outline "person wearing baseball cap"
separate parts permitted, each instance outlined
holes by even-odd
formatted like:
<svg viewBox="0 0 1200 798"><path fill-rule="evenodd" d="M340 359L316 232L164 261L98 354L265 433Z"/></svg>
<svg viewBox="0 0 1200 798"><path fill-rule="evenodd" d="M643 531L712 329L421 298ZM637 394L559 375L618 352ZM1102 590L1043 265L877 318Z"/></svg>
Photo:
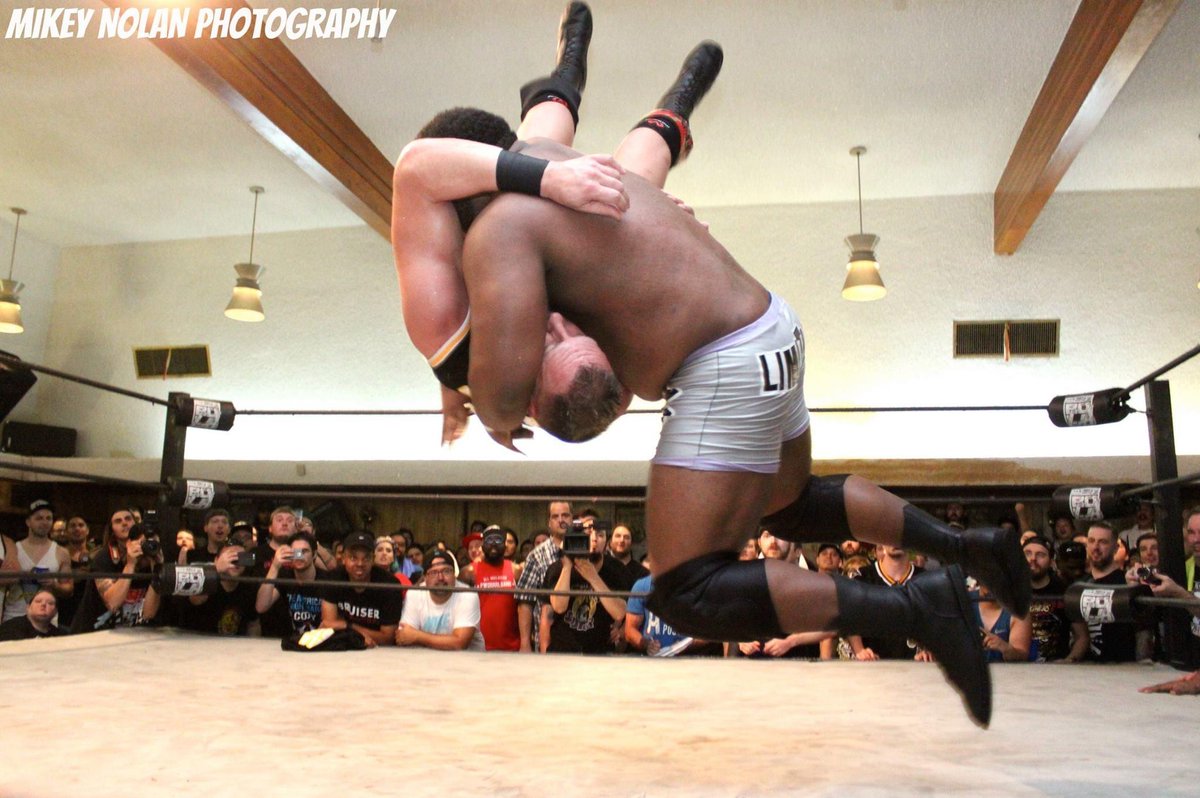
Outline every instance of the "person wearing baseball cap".
<svg viewBox="0 0 1200 798"><path fill-rule="evenodd" d="M436 550L425 561L425 584L432 589L428 591L413 592L406 601L400 623L395 635L397 646L422 646L442 650L485 650L484 639L480 629L480 596L467 592L452 592L448 589L462 584L456 581L457 563L448 551Z"/></svg>
<svg viewBox="0 0 1200 798"><path fill-rule="evenodd" d="M29 505L26 517L27 537L13 545L12 555L21 571L67 572L71 570L70 556L65 547L60 546L50 538L54 517L50 502L44 499L36 499ZM56 600L71 596L74 589L73 579L60 580L24 580L9 587L5 597L3 612L0 620L6 621L26 615L28 605L40 588L48 588L54 593Z"/></svg>
<svg viewBox="0 0 1200 798"><path fill-rule="evenodd" d="M344 539L341 566L330 573L327 579L347 584L323 589L321 599L321 627L337 630L352 629L361 635L370 649L380 645L393 645L404 602L402 593L395 589L367 589L367 585L386 585L391 588L400 586L389 572L373 564L375 538L366 532L353 532Z"/></svg>

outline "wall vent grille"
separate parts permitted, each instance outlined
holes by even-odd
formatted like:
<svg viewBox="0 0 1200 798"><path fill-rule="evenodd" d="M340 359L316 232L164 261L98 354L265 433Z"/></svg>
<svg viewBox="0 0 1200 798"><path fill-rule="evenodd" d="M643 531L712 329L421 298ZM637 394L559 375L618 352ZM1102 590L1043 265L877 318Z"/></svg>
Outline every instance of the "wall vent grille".
<svg viewBox="0 0 1200 798"><path fill-rule="evenodd" d="M135 366L138 379L182 377L212 376L208 345L194 345L179 347L150 347L134 349Z"/></svg>
<svg viewBox="0 0 1200 798"><path fill-rule="evenodd" d="M1018 357L1057 356L1059 352L1059 320L1003 320L999 321L954 321L954 357Z"/></svg>

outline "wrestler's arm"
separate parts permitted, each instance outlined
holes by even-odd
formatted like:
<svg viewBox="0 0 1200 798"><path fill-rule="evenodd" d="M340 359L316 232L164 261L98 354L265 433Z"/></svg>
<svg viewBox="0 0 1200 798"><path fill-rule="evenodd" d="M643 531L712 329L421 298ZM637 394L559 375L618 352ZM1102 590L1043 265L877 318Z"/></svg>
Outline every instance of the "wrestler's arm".
<svg viewBox="0 0 1200 798"><path fill-rule="evenodd" d="M465 246L463 265L473 316L469 380L476 413L497 442L514 449L508 434L520 428L528 412L544 353L548 307L543 261L538 243L534 239L537 223L511 224L512 213L478 219Z"/></svg>
<svg viewBox="0 0 1200 798"><path fill-rule="evenodd" d="M463 235L451 201L497 191L497 162L503 151L498 147L465 140L428 138L411 141L400 154L393 176L392 245L400 283L406 327L414 344L428 359L452 336L467 315L466 294L458 267ZM548 163L541 180L541 196L573 209L619 218L629 203L620 179L621 168L611 156L584 156Z"/></svg>

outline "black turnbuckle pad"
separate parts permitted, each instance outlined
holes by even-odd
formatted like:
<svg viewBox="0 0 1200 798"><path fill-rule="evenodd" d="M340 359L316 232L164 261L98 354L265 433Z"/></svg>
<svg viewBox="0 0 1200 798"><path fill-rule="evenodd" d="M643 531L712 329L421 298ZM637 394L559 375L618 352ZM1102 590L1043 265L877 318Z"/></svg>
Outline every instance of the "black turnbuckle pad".
<svg viewBox="0 0 1200 798"><path fill-rule="evenodd" d="M190 510L205 510L215 507L223 507L228 505L230 494L228 483L212 480L188 479L168 477L166 499L170 506Z"/></svg>
<svg viewBox="0 0 1200 798"><path fill-rule="evenodd" d="M1130 585L1102 585L1076 581L1068 587L1064 595L1065 610L1074 622L1081 621L1090 624L1119 623L1145 623L1153 619L1153 608L1138 599L1151 598L1153 594L1149 586L1144 584Z"/></svg>
<svg viewBox="0 0 1200 798"><path fill-rule="evenodd" d="M195 398L184 394L170 397L175 404L176 423L180 426L226 431L232 428L236 415L236 410L232 402Z"/></svg>
<svg viewBox="0 0 1200 798"><path fill-rule="evenodd" d="M199 563L195 565L180 565L168 562L163 565L158 577L158 589L161 595L184 596L213 595L219 586L218 576L215 567L212 563Z"/></svg>
<svg viewBox="0 0 1200 798"><path fill-rule="evenodd" d="M1090 426L1112 423L1123 420L1132 410L1127 406L1128 396L1120 387L1091 393L1057 396L1050 402L1047 409L1051 422L1060 427Z"/></svg>
<svg viewBox="0 0 1200 798"><path fill-rule="evenodd" d="M1139 502L1138 497L1124 495L1133 486L1125 485L1110 485L1106 486L1063 486L1056 489L1052 495L1051 513L1066 514L1077 520L1090 521L1099 521L1108 518L1118 518L1133 515L1137 510Z"/></svg>

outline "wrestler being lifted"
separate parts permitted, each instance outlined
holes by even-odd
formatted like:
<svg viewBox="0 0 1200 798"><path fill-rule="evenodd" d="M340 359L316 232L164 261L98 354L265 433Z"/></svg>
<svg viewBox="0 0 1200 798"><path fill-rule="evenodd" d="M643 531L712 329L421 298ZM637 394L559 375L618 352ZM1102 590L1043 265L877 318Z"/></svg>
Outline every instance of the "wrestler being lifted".
<svg viewBox="0 0 1200 798"><path fill-rule="evenodd" d="M976 724L990 722L991 681L963 580L965 568L1018 616L1029 612L1030 578L1016 536L997 530L972 530L962 535L864 479L853 476L820 477L811 475L811 432L803 392L805 338L799 321L787 304L748 275L704 227L655 186L632 172L619 175L629 205L619 217L577 212L539 198L555 165L576 161L580 154L552 140L512 144L511 132L496 136L488 158L434 140L423 153L451 175L481 168L504 193L490 194L463 208L462 273L472 307L469 380L476 412L497 441L508 446L531 408L542 427L563 440L584 440L604 429L624 408L621 385L647 400L667 398L661 437L651 468L647 506L647 540L657 580L648 606L683 634L729 641L767 639L810 630L912 638L932 653ZM954 566L922 574L898 590L810 572L774 560L738 561L738 549L761 523L779 537L798 542L852 538L922 551ZM463 110L441 115L439 136L457 135L455 117L470 129L479 112ZM559 323L559 313L579 327Z"/></svg>
<svg viewBox="0 0 1200 798"><path fill-rule="evenodd" d="M522 122L515 134L503 119L481 110L456 108L435 117L402 152L394 176L392 237L406 326L412 342L427 359L442 386L443 443L452 442L464 432L468 417L471 316L461 270L462 236L474 212L471 197L501 190L531 190L575 210L619 218L629 203L620 178L626 168L662 188L670 168L683 160L692 148L688 119L721 70L722 52L714 43L702 43L688 56L675 82L652 111L627 134L613 155L584 156L551 164L533 175L521 170L529 162L509 160L505 150L519 151L529 141L545 139L570 146L573 141L587 75L587 53L592 33L592 17L586 3L569 4L560 21L557 62L554 71L521 87ZM578 331L570 322L557 316L545 331L550 337ZM618 399L627 406L629 395L618 390ZM503 149L474 143L501 144Z"/></svg>

